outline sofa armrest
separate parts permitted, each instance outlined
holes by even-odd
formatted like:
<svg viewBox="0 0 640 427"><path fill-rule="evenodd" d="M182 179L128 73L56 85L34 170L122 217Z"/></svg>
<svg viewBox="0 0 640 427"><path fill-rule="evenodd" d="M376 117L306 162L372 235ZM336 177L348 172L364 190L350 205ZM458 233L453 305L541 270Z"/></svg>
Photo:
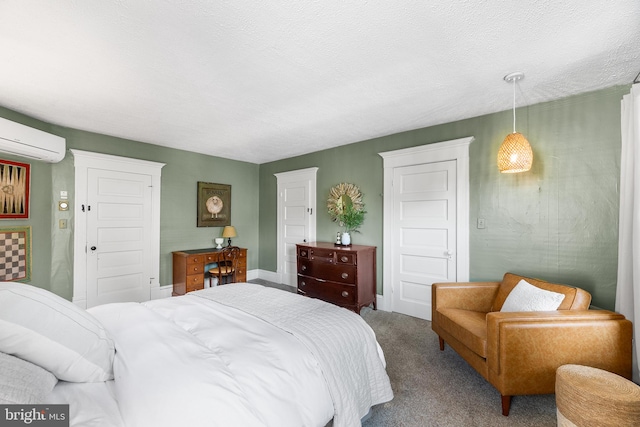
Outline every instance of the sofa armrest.
<svg viewBox="0 0 640 427"><path fill-rule="evenodd" d="M434 312L439 308L453 308L481 312L489 312L491 308L501 282L456 282L454 283L434 283L432 286L432 307Z"/></svg>
<svg viewBox="0 0 640 427"><path fill-rule="evenodd" d="M562 310L550 312L513 312L509 313L493 312L487 314L487 361L489 369L495 376L512 378L519 377L518 381L524 381L528 378L555 377L555 369L564 364L580 364L599 368L616 373L626 378L631 378L631 366L632 324L623 315L605 310Z"/></svg>

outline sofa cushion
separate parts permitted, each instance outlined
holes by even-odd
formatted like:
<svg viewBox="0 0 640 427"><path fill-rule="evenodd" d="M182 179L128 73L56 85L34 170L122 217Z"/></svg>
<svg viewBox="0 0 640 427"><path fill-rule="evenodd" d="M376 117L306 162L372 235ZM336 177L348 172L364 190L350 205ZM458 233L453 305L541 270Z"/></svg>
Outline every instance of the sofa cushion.
<svg viewBox="0 0 640 427"><path fill-rule="evenodd" d="M565 294L545 290L534 286L530 284L523 279L516 286L508 295L501 309L501 312L519 312L542 311L555 311L560 305L565 297Z"/></svg>
<svg viewBox="0 0 640 427"><path fill-rule="evenodd" d="M441 327L479 356L486 358L486 344L487 338L486 313L452 308L442 308L437 310L438 322Z"/></svg>
<svg viewBox="0 0 640 427"><path fill-rule="evenodd" d="M565 297L557 310L582 309L587 309L590 301L590 295L583 291L581 291L589 297L585 305L581 303L578 307L574 305L578 291L577 288L565 285L552 283L541 280L518 275L510 273L506 273L503 278L494 301L491 311L500 311L506 299L515 286L523 279L530 284L539 288L550 291L564 294Z"/></svg>

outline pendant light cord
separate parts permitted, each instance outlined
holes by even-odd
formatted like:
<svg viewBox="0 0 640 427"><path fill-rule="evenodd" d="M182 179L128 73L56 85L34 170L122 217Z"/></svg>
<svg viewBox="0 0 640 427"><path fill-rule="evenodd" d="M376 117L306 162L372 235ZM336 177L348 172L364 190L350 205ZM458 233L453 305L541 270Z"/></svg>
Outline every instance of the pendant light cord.
<svg viewBox="0 0 640 427"><path fill-rule="evenodd" d="M516 80L514 77L513 82L513 133L516 133L516 123L515 104L515 90Z"/></svg>

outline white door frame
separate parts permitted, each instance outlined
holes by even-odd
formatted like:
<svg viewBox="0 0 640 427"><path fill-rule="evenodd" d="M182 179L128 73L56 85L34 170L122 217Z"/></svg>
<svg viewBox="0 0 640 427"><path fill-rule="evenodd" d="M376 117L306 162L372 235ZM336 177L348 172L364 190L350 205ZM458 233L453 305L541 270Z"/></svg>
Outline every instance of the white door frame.
<svg viewBox="0 0 640 427"><path fill-rule="evenodd" d="M160 250L160 216L161 170L165 164L143 160L71 149L74 157L75 174L74 235L73 297L72 302L82 308L86 308L87 302L87 288L86 284L87 272L87 255L86 251L87 233L87 225L86 216L82 211L82 206L87 204L87 187L88 169L94 168L151 175L153 188L152 199L151 228L152 232L151 241L151 299L160 298L159 270Z"/></svg>
<svg viewBox="0 0 640 427"><path fill-rule="evenodd" d="M283 205L283 198L280 192L280 184L305 180L310 180L309 205L312 213L316 212L316 197L317 175L318 167L309 168L279 173L274 174L277 180L277 268L275 280L279 283L283 283L284 268L285 258L283 254L285 249L284 236L284 232L282 223L284 218ZM316 214L311 214L310 218L308 242L316 241Z"/></svg>
<svg viewBox="0 0 640 427"><path fill-rule="evenodd" d="M387 311L393 311L393 299L391 295L393 291L392 277L395 266L393 265L394 253L393 245L386 242L393 242L393 235L396 231L393 227L393 182L394 168L443 161L456 160L457 164L456 168L457 188L456 194L457 212L457 266L456 271L457 281L469 281L469 145L474 141L474 137L463 138L404 149L378 153L383 158L384 174L383 194L385 195L383 203L383 277L382 296L378 296L378 308Z"/></svg>

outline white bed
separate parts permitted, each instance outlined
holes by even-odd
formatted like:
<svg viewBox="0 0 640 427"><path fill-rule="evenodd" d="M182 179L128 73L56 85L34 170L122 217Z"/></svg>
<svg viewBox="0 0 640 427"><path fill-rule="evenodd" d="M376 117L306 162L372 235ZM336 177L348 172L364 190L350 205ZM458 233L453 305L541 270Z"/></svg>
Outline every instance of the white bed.
<svg viewBox="0 0 640 427"><path fill-rule="evenodd" d="M384 357L371 328L356 314L330 304L260 285L242 283L202 290L183 296L140 303L107 304L82 312L97 322L101 329L92 349L76 351L94 356L97 369L88 373L90 381L75 378L71 381L59 380L47 396L45 403L70 403L71 426L228 426L323 426L332 420L335 427L358 425L371 406L391 400L393 396L384 364ZM20 352L26 343L15 343L17 334L3 334L0 330L0 351L17 356L58 374L63 380L71 371L68 367L46 366L31 354ZM0 327L16 325L5 318L13 314L2 314L5 305L16 305L0 291ZM0 290L34 290L29 285L0 285ZM110 361L104 359L104 351L111 345L116 349Z"/></svg>

